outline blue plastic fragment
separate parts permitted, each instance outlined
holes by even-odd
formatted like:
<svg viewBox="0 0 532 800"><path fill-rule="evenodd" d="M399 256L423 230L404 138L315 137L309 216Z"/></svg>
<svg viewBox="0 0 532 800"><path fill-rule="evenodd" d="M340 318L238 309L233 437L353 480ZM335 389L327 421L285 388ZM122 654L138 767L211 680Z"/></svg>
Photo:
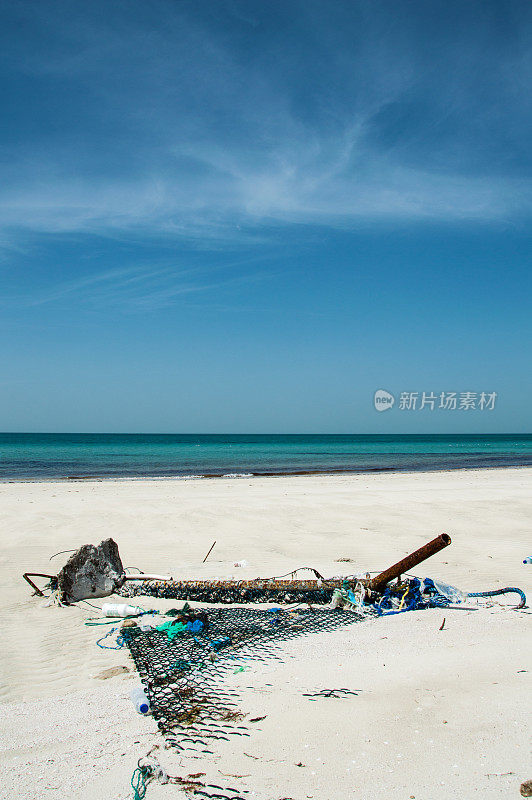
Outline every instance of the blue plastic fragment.
<svg viewBox="0 0 532 800"><path fill-rule="evenodd" d="M186 626L186 630L192 633L198 633L202 631L204 627L204 623L200 620L196 620L192 622L187 622Z"/></svg>
<svg viewBox="0 0 532 800"><path fill-rule="evenodd" d="M211 640L210 645L216 650L218 650L231 643L231 639L228 637L222 637L220 638L215 640Z"/></svg>

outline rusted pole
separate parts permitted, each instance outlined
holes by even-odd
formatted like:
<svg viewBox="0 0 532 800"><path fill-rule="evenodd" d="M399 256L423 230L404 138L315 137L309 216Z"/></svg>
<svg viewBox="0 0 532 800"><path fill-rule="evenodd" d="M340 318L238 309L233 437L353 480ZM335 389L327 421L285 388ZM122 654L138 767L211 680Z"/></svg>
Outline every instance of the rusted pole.
<svg viewBox="0 0 532 800"><path fill-rule="evenodd" d="M439 551L451 544L451 537L444 533L437 537L406 557L384 571L370 581L369 588L376 590L382 589L388 583L398 577L402 574L408 572L413 568Z"/></svg>
<svg viewBox="0 0 532 800"><path fill-rule="evenodd" d="M216 543L216 539L211 546L211 547L204 558L202 563L205 563L207 559L214 547Z"/></svg>

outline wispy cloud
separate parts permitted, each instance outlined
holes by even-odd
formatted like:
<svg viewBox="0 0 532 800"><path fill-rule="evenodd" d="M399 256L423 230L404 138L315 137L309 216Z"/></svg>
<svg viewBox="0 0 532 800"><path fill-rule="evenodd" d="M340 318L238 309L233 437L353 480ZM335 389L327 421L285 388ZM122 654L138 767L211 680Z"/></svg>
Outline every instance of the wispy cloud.
<svg viewBox="0 0 532 800"><path fill-rule="evenodd" d="M45 88L38 110L43 122L30 138L12 136L3 146L8 161L0 191L0 214L3 230L182 238L214 245L249 240L267 226L297 223L344 226L363 221L488 221L529 216L532 206L524 128L531 112L527 79L532 78L529 13L502 35L489 11L480 4L433 7L400 3L392 15L387 3L322 4L296 2L269 18L262 4L220 3L215 20L198 5L157 2L148 7L138 3L99 16L95 7L64 18L62 3L13 8L28 31L28 40L5 46L4 67L14 80ZM31 32L39 31L45 44L30 49ZM66 108L57 108L57 95L64 91Z"/></svg>
<svg viewBox="0 0 532 800"><path fill-rule="evenodd" d="M12 308L24 308L33 309L44 306L55 306L62 305L79 309L119 309L124 312L155 311L172 305L177 299L192 295L202 295L202 306L214 297L219 299L223 291L236 289L276 277L274 272L260 269L260 259L252 258L228 263L218 268L210 263L203 267L179 268L174 265L155 267L151 264L96 271L77 279L57 282L41 290L29 289L23 293L11 294L3 293L2 305Z"/></svg>

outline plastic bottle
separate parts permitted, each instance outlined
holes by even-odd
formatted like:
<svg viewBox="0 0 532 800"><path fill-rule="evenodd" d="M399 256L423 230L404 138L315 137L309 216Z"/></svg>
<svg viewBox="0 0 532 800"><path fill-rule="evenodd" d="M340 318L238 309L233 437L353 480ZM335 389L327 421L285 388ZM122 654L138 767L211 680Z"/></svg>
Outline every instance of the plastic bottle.
<svg viewBox="0 0 532 800"><path fill-rule="evenodd" d="M523 560L523 564L532 564L532 557L530 556L528 557L527 557Z"/></svg>
<svg viewBox="0 0 532 800"><path fill-rule="evenodd" d="M140 714L145 715L150 712L150 705L149 700L147 696L143 687L137 687L130 691L130 698L136 710Z"/></svg>
<svg viewBox="0 0 532 800"><path fill-rule="evenodd" d="M129 604L108 603L104 603L102 607L102 611L105 616L114 617L126 617L139 614L143 612L143 609Z"/></svg>

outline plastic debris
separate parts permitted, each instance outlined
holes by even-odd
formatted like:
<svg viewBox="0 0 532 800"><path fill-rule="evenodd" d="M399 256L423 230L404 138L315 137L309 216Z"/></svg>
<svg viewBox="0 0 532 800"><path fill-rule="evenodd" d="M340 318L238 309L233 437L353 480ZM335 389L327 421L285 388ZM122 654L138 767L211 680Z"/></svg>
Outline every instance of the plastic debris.
<svg viewBox="0 0 532 800"><path fill-rule="evenodd" d="M129 604L107 603L102 604L102 612L104 616L111 617L127 617L140 615L144 613L144 609Z"/></svg>
<svg viewBox="0 0 532 800"><path fill-rule="evenodd" d="M150 703L148 698L143 687L137 687L130 691L129 695L132 702L136 710L140 714L145 715L150 712Z"/></svg>
<svg viewBox="0 0 532 800"><path fill-rule="evenodd" d="M180 622L174 621L170 621L156 627L156 630L167 634L168 641L172 641L186 630L186 625Z"/></svg>
<svg viewBox="0 0 532 800"><path fill-rule="evenodd" d="M149 755L139 760L131 779L131 786L133 790L133 800L144 800L146 793L146 788L151 781L156 780L163 784L169 783L169 776L156 758ZM178 782L179 778L174 781Z"/></svg>
<svg viewBox="0 0 532 800"><path fill-rule="evenodd" d="M202 619L194 619L186 621L172 620L156 627L156 630L166 633L169 641L173 641L178 636L185 632L196 634L202 631L205 625Z"/></svg>

